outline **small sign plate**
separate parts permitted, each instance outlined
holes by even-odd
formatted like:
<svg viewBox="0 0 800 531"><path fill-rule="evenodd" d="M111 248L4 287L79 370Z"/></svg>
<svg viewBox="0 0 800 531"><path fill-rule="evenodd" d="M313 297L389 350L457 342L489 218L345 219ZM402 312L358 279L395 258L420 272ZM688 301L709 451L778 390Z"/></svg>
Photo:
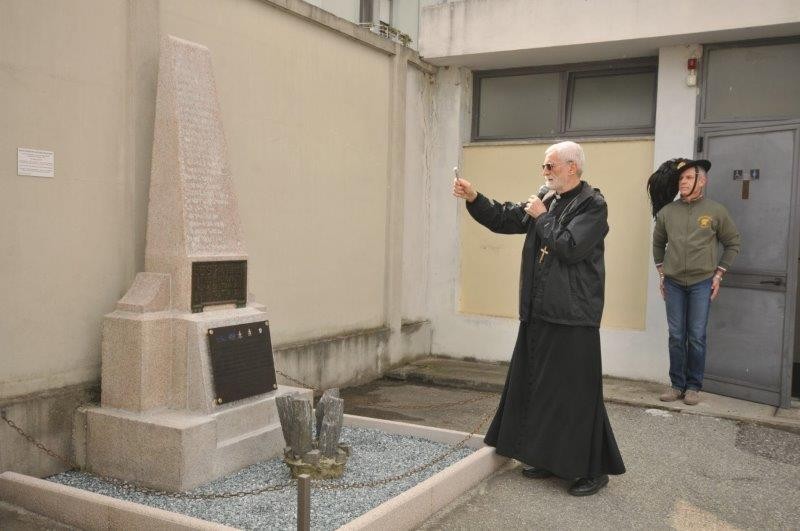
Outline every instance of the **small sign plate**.
<svg viewBox="0 0 800 531"><path fill-rule="evenodd" d="M54 152L42 150L26 148L17 148L17 162L18 166L17 173L20 176L49 177L54 177Z"/></svg>
<svg viewBox="0 0 800 531"><path fill-rule="evenodd" d="M760 169L750 169L746 174L743 169L734 169L733 172L733 180L745 181L760 180Z"/></svg>
<svg viewBox="0 0 800 531"><path fill-rule="evenodd" d="M246 306L247 268L246 260L234 261L192 262L191 302L192 312L201 312L205 306L234 303L238 308Z"/></svg>
<svg viewBox="0 0 800 531"><path fill-rule="evenodd" d="M277 387L268 320L251 323L209 329L207 333L215 393L215 403L218 405L274 391Z"/></svg>

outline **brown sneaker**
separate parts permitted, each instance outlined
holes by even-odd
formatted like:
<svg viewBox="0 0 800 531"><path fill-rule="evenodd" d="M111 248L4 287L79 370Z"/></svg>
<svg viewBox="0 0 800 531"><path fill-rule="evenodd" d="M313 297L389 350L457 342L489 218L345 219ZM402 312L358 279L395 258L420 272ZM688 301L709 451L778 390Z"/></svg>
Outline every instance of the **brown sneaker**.
<svg viewBox="0 0 800 531"><path fill-rule="evenodd" d="M683 401L686 405L697 405L699 402L699 391L691 389L686 391Z"/></svg>
<svg viewBox="0 0 800 531"><path fill-rule="evenodd" d="M683 394L680 390L670 387L668 390L660 395L660 400L664 402L672 402L683 398Z"/></svg>

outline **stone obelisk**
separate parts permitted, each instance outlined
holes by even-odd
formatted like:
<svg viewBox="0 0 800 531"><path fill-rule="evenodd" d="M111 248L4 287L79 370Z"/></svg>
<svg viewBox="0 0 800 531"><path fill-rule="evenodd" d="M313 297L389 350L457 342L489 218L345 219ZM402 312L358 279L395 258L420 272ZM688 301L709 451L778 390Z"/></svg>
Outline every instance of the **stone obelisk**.
<svg viewBox="0 0 800 531"><path fill-rule="evenodd" d="M162 48L159 72L145 260L145 271L169 274L172 281L173 309L190 310L191 267L193 262L247 260L227 156L226 140L224 136L209 52L207 48L169 36Z"/></svg>
<svg viewBox="0 0 800 531"><path fill-rule="evenodd" d="M247 299L247 261L208 48L167 35L161 43L144 272L139 273L114 312L105 317L103 330L101 406L83 409L75 438L76 455L89 471L166 490L186 490L280 453L284 445L275 404L276 395L301 392L310 397L310 391L276 385L265 307Z"/></svg>

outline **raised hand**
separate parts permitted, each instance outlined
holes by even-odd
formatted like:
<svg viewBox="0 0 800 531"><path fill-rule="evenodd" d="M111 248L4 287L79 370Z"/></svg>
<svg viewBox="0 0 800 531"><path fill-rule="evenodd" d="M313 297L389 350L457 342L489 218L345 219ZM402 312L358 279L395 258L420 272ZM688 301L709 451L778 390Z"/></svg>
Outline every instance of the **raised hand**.
<svg viewBox="0 0 800 531"><path fill-rule="evenodd" d="M459 177L457 171L453 183L453 195L458 198L464 199L468 202L474 201L477 196L477 192L472 184L468 181Z"/></svg>

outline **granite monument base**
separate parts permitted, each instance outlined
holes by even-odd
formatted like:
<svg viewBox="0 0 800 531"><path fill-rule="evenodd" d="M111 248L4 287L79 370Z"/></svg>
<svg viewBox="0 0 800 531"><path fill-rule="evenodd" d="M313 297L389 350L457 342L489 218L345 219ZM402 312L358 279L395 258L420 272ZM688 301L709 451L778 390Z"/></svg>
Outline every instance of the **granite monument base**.
<svg viewBox="0 0 800 531"><path fill-rule="evenodd" d="M244 325L245 334L265 334L268 345L268 321L262 305L253 304L244 308L225 308L197 313L164 310L162 305L151 302L169 288L166 276L140 273L134 287L104 321L101 406L79 409L73 440L77 462L92 473L124 480L149 487L171 491L188 490L279 453L284 446L275 400L278 395L299 393L311 399L312 390L270 385L269 392L230 402L219 395L212 369L209 332L222 327ZM251 377L252 366L245 364L240 367L243 377ZM144 287L148 287L146 296L133 296ZM271 369L271 353L267 349Z"/></svg>
<svg viewBox="0 0 800 531"><path fill-rule="evenodd" d="M136 484L168 491L181 491L188 490L255 463L269 458L281 452L284 444L275 402L276 397L285 394L304 393L311 399L313 391L281 385L275 392L221 406L210 414L164 409L142 412L135 412L105 407L88 407L80 409L76 423L75 444L80 464L94 474L130 481Z"/></svg>

